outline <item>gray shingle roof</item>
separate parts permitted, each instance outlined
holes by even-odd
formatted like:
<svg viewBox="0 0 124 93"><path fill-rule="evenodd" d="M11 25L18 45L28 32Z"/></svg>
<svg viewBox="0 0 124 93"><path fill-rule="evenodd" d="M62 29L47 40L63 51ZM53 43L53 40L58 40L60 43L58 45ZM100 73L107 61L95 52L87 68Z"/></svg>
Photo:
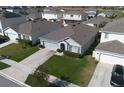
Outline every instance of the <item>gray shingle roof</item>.
<svg viewBox="0 0 124 93"><path fill-rule="evenodd" d="M104 31L107 32L113 32L124 33L124 18L121 18L112 22L110 22L102 29L103 33Z"/></svg>
<svg viewBox="0 0 124 93"><path fill-rule="evenodd" d="M88 20L89 21L82 22L87 24L88 23L95 24L99 24L103 22L107 22L106 23L113 21L111 19L100 16L96 17L93 18Z"/></svg>
<svg viewBox="0 0 124 93"><path fill-rule="evenodd" d="M120 54L124 54L124 44L116 40L115 40L113 41L112 41L101 43L97 46L95 50L100 50L114 53Z"/></svg>
<svg viewBox="0 0 124 93"><path fill-rule="evenodd" d="M18 32L22 34L34 35L40 33L44 33L42 34L48 33L62 27L62 24L59 22L53 22L42 19L36 19L38 20L30 21L26 22L20 25L19 28Z"/></svg>
<svg viewBox="0 0 124 93"><path fill-rule="evenodd" d="M82 24L78 24L74 26L67 26L55 31L56 32L52 32L46 35L45 34L42 38L41 36L41 39L45 38L44 39L56 41L57 42L63 39L70 37L71 38L81 45L87 44L85 43L88 42L91 38L97 34L98 31L99 30L93 27L91 27L81 23Z"/></svg>
<svg viewBox="0 0 124 93"><path fill-rule="evenodd" d="M1 17L1 22L3 30L4 29L7 27L9 27L15 30L16 32L18 30L18 26L22 23L26 22L26 18L25 17L21 17L9 18Z"/></svg>

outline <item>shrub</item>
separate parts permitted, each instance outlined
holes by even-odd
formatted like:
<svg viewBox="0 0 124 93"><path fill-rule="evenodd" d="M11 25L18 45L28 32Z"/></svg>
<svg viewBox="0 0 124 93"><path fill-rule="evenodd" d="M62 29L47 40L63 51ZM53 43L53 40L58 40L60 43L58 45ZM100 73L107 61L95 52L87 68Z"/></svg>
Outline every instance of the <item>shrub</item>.
<svg viewBox="0 0 124 93"><path fill-rule="evenodd" d="M61 49L57 49L57 53L58 51L59 53L63 52Z"/></svg>
<svg viewBox="0 0 124 93"><path fill-rule="evenodd" d="M45 46L43 45L39 45L39 48L45 48Z"/></svg>
<svg viewBox="0 0 124 93"><path fill-rule="evenodd" d="M71 82L70 78L65 76L62 76L59 78L68 82Z"/></svg>
<svg viewBox="0 0 124 93"><path fill-rule="evenodd" d="M64 55L70 56L71 57L80 58L82 56L78 53L71 52L69 51L64 51Z"/></svg>

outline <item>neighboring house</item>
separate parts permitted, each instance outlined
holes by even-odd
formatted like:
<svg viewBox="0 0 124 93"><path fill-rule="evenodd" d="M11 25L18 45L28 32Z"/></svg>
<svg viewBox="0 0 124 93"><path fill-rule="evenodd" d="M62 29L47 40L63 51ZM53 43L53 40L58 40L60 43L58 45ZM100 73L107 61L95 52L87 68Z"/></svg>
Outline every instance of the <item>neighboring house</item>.
<svg viewBox="0 0 124 93"><path fill-rule="evenodd" d="M117 64L124 65L124 44L116 40L112 41L110 41L102 43L99 44L93 52L93 55L92 55L97 61L106 63L111 64Z"/></svg>
<svg viewBox="0 0 124 93"><path fill-rule="evenodd" d="M44 18L48 20L55 20L53 21L58 20L62 19L63 15L62 16L62 11L60 9L54 8L47 8L43 10L42 14L42 18Z"/></svg>
<svg viewBox="0 0 124 93"><path fill-rule="evenodd" d="M20 24L26 21L26 18L25 17L17 16L13 17L15 16L11 16L7 15L8 16L1 15L0 20L0 31L2 35L6 35L10 37L10 39L14 40L12 39L16 38L14 36L15 32L13 35L13 33L9 33L11 31L8 30L13 30L16 31L19 25ZM8 33L7 31L8 31L9 31ZM8 13L7 12L7 14L8 14Z"/></svg>
<svg viewBox="0 0 124 93"><path fill-rule="evenodd" d="M95 28L81 23L82 24L76 24L72 26L66 26L53 32L52 32L41 37L40 36L40 41L41 45L46 46L44 47L55 51L58 49L69 51L77 53L82 54L88 49L95 39L95 37L98 31L99 30Z"/></svg>
<svg viewBox="0 0 124 93"><path fill-rule="evenodd" d="M107 11L109 12L105 12L106 17L111 18L116 16L115 12L111 11Z"/></svg>
<svg viewBox="0 0 124 93"><path fill-rule="evenodd" d="M18 39L22 39L31 40L32 42L32 44L34 44L38 42L39 42L39 37L40 37L51 32L56 30L57 29L61 28L62 26L63 25L59 22L53 22L42 19L37 19L35 20L26 22L19 25L17 33L18 33Z"/></svg>
<svg viewBox="0 0 124 93"><path fill-rule="evenodd" d="M97 16L107 17L106 16L106 14L102 12L103 13L99 13Z"/></svg>
<svg viewBox="0 0 124 93"><path fill-rule="evenodd" d="M124 43L124 18L121 18L112 22L110 22L107 24L106 25L103 29L101 29L100 33L101 31L101 38L100 42L105 42L115 40L117 40L123 43Z"/></svg>
<svg viewBox="0 0 124 93"><path fill-rule="evenodd" d="M63 10L58 8L52 7L54 8L50 8L44 9L44 11L42 13L42 18L44 18L50 20L62 20L60 19L65 20L68 21L66 20L75 21L80 21L87 20L88 16L85 12L81 11L77 11L67 10Z"/></svg>
<svg viewBox="0 0 124 93"><path fill-rule="evenodd" d="M76 21L86 21L88 19L88 15L84 12L80 11L73 11L67 10L69 11L64 11L63 14L63 20L64 20L67 21L65 20Z"/></svg>
<svg viewBox="0 0 124 93"><path fill-rule="evenodd" d="M88 15L88 19L92 18L97 16L98 12L99 11L95 8L86 8L85 11L85 13L89 14Z"/></svg>
<svg viewBox="0 0 124 93"><path fill-rule="evenodd" d="M107 23L112 21L112 20L104 17L98 16L99 17L95 17L86 21L83 22L84 24L95 27L100 28L104 27Z"/></svg>

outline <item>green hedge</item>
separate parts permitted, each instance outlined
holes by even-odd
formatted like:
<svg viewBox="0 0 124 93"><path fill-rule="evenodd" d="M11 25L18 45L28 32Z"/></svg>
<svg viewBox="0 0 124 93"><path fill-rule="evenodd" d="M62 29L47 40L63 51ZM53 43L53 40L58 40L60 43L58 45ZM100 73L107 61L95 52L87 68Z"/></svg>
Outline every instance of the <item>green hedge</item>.
<svg viewBox="0 0 124 93"><path fill-rule="evenodd" d="M69 51L64 51L64 55L70 56L71 57L80 58L82 56L78 53L71 52Z"/></svg>

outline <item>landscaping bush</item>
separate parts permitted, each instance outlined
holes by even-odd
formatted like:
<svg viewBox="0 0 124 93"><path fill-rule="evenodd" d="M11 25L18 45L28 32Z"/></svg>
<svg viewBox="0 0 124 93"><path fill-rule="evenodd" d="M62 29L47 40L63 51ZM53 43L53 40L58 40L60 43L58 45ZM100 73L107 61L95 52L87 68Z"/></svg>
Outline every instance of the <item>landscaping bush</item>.
<svg viewBox="0 0 124 93"><path fill-rule="evenodd" d="M57 49L57 53L58 51L59 53L63 52L61 49Z"/></svg>
<svg viewBox="0 0 124 93"><path fill-rule="evenodd" d="M21 43L23 48L25 48L33 46L32 43L32 41L28 40L18 39L18 42Z"/></svg>
<svg viewBox="0 0 124 93"><path fill-rule="evenodd" d="M64 55L70 56L71 57L80 58L82 56L78 53L71 52L69 51L64 51Z"/></svg>
<svg viewBox="0 0 124 93"><path fill-rule="evenodd" d="M45 48L45 46L43 45L39 45L39 48Z"/></svg>
<svg viewBox="0 0 124 93"><path fill-rule="evenodd" d="M65 76L62 76L59 78L68 82L71 82L70 78Z"/></svg>

